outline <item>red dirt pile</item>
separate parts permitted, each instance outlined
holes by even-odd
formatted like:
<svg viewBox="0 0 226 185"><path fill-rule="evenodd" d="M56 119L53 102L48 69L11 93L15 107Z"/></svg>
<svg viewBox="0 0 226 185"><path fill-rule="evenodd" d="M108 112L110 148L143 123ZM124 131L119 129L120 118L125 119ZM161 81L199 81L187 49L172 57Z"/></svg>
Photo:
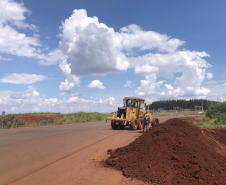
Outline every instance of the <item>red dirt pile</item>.
<svg viewBox="0 0 226 185"><path fill-rule="evenodd" d="M15 120L17 119L19 121L24 120L26 124L27 123L37 123L43 121L54 119L60 119L64 117L62 115L50 116L46 116L42 115L38 116L40 115L36 116L22 115L21 116L17 116L13 119Z"/></svg>
<svg viewBox="0 0 226 185"><path fill-rule="evenodd" d="M110 156L106 161L107 166L113 167L114 169L121 170L124 176L134 178L154 184L168 185L175 184L213 184L226 185L226 159L225 154L215 142L205 135L203 134L201 129L193 124L188 120L175 118L169 120L165 123L155 127L142 135L129 145L122 148L119 148L113 151L109 149Z"/></svg>

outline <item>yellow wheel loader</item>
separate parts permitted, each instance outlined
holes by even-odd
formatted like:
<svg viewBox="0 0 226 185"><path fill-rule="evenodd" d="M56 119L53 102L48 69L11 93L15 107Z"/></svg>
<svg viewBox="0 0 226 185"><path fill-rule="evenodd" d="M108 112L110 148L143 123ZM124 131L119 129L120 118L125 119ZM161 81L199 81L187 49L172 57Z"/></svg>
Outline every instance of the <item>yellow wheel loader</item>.
<svg viewBox="0 0 226 185"><path fill-rule="evenodd" d="M159 120L156 118L155 117L152 121L152 115L149 111L149 106L146 111L145 108L146 106L145 99L132 97L125 97L123 101L123 107L118 107L118 110L116 114L114 113L112 118L108 117L106 119L106 123L107 121L107 120L111 120L111 125L112 129L119 129L117 128L124 129L126 125L127 126L131 126L129 127L133 130L142 130L143 128L144 117L146 113L150 118L150 122L153 127L155 124L159 124Z"/></svg>

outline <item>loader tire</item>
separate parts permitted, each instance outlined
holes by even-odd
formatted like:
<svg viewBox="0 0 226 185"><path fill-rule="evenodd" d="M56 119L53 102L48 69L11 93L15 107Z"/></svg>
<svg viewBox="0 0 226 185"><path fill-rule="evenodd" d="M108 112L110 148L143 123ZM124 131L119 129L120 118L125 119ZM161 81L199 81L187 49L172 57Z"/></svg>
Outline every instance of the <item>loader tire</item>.
<svg viewBox="0 0 226 185"><path fill-rule="evenodd" d="M155 118L153 119L151 125L152 123L152 127L157 126L155 125L159 125L159 121L158 118Z"/></svg>
<svg viewBox="0 0 226 185"><path fill-rule="evenodd" d="M111 120L111 126L113 130L114 130L118 129L118 125L115 124L115 121Z"/></svg>
<svg viewBox="0 0 226 185"><path fill-rule="evenodd" d="M137 119L136 118L132 118L131 121L131 122L130 126L131 130L137 130Z"/></svg>
<svg viewBox="0 0 226 185"><path fill-rule="evenodd" d="M119 125L119 129L125 129L125 125Z"/></svg>
<svg viewBox="0 0 226 185"><path fill-rule="evenodd" d="M138 120L138 128L136 129L141 130L143 129L143 120L144 119L140 118Z"/></svg>

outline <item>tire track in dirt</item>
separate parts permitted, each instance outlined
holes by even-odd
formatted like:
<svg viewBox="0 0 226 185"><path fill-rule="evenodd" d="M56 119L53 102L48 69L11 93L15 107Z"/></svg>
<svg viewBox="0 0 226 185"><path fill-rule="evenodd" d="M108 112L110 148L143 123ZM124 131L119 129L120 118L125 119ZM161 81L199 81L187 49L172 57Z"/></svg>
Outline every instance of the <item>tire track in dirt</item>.
<svg viewBox="0 0 226 185"><path fill-rule="evenodd" d="M206 136L217 144L217 145L223 149L226 148L226 146L220 142L215 139L208 131L204 130L200 131Z"/></svg>

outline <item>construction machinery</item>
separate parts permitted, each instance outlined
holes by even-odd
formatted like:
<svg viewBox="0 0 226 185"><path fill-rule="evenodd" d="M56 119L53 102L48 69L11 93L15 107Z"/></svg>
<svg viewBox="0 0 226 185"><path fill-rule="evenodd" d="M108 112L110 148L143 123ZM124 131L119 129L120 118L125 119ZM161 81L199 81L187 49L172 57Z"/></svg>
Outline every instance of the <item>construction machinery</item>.
<svg viewBox="0 0 226 185"><path fill-rule="evenodd" d="M111 120L111 125L112 129L119 129L117 128L124 129L126 125L127 126L131 126L129 127L133 130L139 130L143 129L143 125L144 119L143 117L147 114L150 118L150 122L153 127L155 124L159 124L159 120L156 118L155 117L152 121L152 113L149 112L149 106L145 111L146 106L145 99L141 98L129 97L125 97L123 101L123 105L122 107L118 107L118 109L117 113L114 113L112 118L108 117L106 119L106 123L107 121L107 120Z"/></svg>

